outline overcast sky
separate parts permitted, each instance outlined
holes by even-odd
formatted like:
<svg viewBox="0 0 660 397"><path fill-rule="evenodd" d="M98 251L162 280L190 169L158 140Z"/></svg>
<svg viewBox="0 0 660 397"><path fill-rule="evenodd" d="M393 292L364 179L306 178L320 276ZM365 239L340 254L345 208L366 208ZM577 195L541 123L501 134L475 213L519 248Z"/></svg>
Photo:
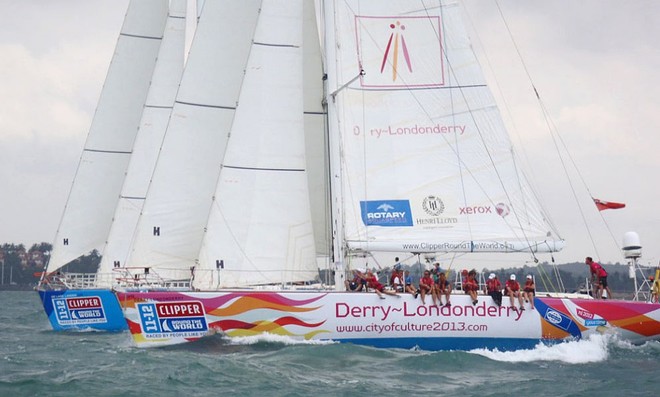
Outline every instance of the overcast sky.
<svg viewBox="0 0 660 397"><path fill-rule="evenodd" d="M603 200L625 202L626 209L597 212L581 180L571 171L580 212L561 167L545 121L493 0L470 0L465 4L477 37L473 42L480 54L483 47L488 62L482 60L489 78L494 78L501 90L502 109L514 142L554 223L566 241L567 249L554 255L557 262L581 261L588 255L605 262L623 261L617 245L626 231L638 231L644 248L643 262L657 264L660 257L660 213L656 203L660 198L660 98L660 23L660 1L568 0L499 0L500 7L527 69L548 113L572 156L592 195ZM127 0L63 0L55 2L43 0L0 0L5 17L0 27L0 178L0 242L30 244L53 240L127 7ZM487 257L468 258L477 268L525 264L525 258L507 259ZM583 217L589 226L596 247L589 237Z"/></svg>

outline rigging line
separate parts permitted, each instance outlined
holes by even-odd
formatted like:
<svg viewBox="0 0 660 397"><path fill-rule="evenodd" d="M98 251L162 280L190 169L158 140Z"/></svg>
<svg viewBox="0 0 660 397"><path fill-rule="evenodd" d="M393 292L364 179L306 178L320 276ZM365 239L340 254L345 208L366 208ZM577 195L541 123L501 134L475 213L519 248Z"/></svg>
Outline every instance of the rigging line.
<svg viewBox="0 0 660 397"><path fill-rule="evenodd" d="M482 143L484 143L484 148L499 182L509 202L512 203L511 197L503 182L503 179L498 169L490 151L488 149L481 129L480 129L472 111L470 110L469 114L475 126ZM522 225L520 217L516 211L514 211L514 215L524 239L531 253L532 250L532 245ZM444 47L443 46L442 50L450 70L450 75L456 76L453 66L450 62ZM482 190L482 192L488 196L479 182L469 169L467 169L468 173L472 176L477 184ZM469 110L469 103L463 89L459 88L459 90ZM413 94L413 97L425 112L429 118L431 118L417 98ZM450 144L450 148L456 153L455 149ZM440 32L436 32L436 36L440 37ZM425 13L430 17L427 8ZM462 161L458 161L464 166L466 166ZM443 8L440 0L441 8L441 13ZM515 235L518 232L513 231ZM432 29L436 29L434 25ZM422 5L425 2L422 0Z"/></svg>
<svg viewBox="0 0 660 397"><path fill-rule="evenodd" d="M538 203L545 220L554 233L561 239L561 237L557 228L546 214L549 213L543 204L539 194L529 180L539 180L534 175L532 167L528 167L531 172L531 178L528 177L525 169L518 168L518 157L514 152L513 155L514 167L516 168L516 174L521 176L518 178L519 186L522 192L522 183L521 179L525 180L532 195ZM505 110L512 124L513 130L521 143L522 142L519 131L516 125L514 117L511 114L511 110L503 93L496 75L493 73L494 81L494 86L500 94ZM493 69L487 52L485 50L483 53L487 66L488 64L491 71ZM471 18L469 13L466 12L466 18L470 23L474 31L476 31L475 25ZM522 152L524 160L526 164L532 164L527 155L527 152L523 150ZM479 35L474 35L481 48L486 48L481 42ZM529 214L529 212L525 209L524 213ZM526 200L523 204L527 204Z"/></svg>
<svg viewBox="0 0 660 397"><path fill-rule="evenodd" d="M468 205L466 188L465 184L465 180L463 176L463 167L458 167L460 182L461 180L461 187L463 198L463 205L466 206ZM452 124L456 125L456 116L453 89L449 90L451 115L452 119ZM458 135L454 133L454 144L456 148L455 154L460 165L462 162L461 153L459 149ZM468 229L468 234L471 240L473 239L472 223L470 217L466 217ZM439 13L443 24L444 22L444 8L441 0L438 2L439 6ZM455 82L459 90L462 89L460 84L456 78L455 73L448 76L449 80L453 75L456 81ZM441 39L444 45L440 48L447 48L446 35L442 35ZM427 11L428 9L422 0L422 4Z"/></svg>
<svg viewBox="0 0 660 397"><path fill-rule="evenodd" d="M592 198L591 193L570 152L556 126L552 121L546 107L535 86L530 73L524 61L517 43L514 39L512 33L500 7L499 2L495 0L495 3L518 56L532 88L543 111L543 115L552 137L555 147L559 154L559 149L554 135L557 136L581 181L583 186ZM582 219L592 244L597 256L599 256L597 250L594 239L588 226L582 207L579 203L573 184L568 177L568 171L561 155L559 155L562 166L567 177L575 200L578 205ZM601 217L610 233L615 241L611 231L601 213Z"/></svg>
<svg viewBox="0 0 660 397"><path fill-rule="evenodd" d="M596 256L599 257L598 250L596 246L595 241L587 222L584 211L577 196L577 193L573 182L569 176L568 169L564 160L564 158L560 153L557 140L560 136L557 131L553 134L551 129L551 137L556 150L565 175L567 176L567 181L570 187L574 199L579 209L580 215L588 235ZM546 124L550 127L551 124L547 110L542 101L538 97L539 103L543 110L543 114ZM571 158L570 153L567 152L569 159Z"/></svg>
<svg viewBox="0 0 660 397"><path fill-rule="evenodd" d="M528 182L528 186L532 195L540 205L544 218L554 233L561 239L558 229L551 219L546 216L548 212L539 195L534 186ZM505 109L511 121L513 128L522 144L522 140L518 129L515 120L512 115L505 96L503 94L500 86L495 75L495 86L500 93ZM517 171L517 175L522 175L523 178L529 181L531 179L526 176L526 170L518 169L516 160L517 156L514 156L514 165ZM522 153L527 164L531 164L531 162L527 156L527 152L523 150ZM491 64L487 53L484 50L484 55L487 65ZM533 174L533 167L528 167L532 177L531 180L537 180ZM474 24L468 14L468 19L475 30ZM500 9L500 14L506 26L506 22ZM475 38L480 42L478 34ZM482 48L486 47L482 44L480 44ZM508 35L512 38L510 31ZM519 178L519 186L521 186L520 180ZM535 93L537 93L536 89L534 88ZM537 259L535 255L533 259ZM519 52L519 57L522 58Z"/></svg>

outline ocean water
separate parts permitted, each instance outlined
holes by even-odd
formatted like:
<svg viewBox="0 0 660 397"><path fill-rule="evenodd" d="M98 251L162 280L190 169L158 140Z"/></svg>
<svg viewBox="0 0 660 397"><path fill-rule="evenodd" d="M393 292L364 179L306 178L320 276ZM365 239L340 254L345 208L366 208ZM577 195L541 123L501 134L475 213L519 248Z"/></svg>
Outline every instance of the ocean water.
<svg viewBox="0 0 660 397"><path fill-rule="evenodd" d="M444 396L630 396L654 394L660 380L660 343L656 342L633 346L608 336L512 352L480 350L468 352L435 352L371 348L337 343L296 343L284 338L266 337L230 341L218 336L183 346L154 349L139 349L133 346L128 333L72 332L67 333L51 331L36 292L0 292L0 396L337 396L374 395L395 396L432 393Z"/></svg>

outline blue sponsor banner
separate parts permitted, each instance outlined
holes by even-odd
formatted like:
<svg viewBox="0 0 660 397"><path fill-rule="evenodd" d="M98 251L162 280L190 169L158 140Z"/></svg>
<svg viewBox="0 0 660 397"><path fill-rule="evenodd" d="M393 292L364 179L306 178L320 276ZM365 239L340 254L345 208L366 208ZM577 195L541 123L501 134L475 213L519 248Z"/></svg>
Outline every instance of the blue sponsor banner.
<svg viewBox="0 0 660 397"><path fill-rule="evenodd" d="M139 314L143 332L146 333L158 333L162 332L158 319L155 304L151 303L147 304L138 304L137 306Z"/></svg>
<svg viewBox="0 0 660 397"><path fill-rule="evenodd" d="M604 319L585 319L585 326L589 327L594 326L605 326L607 323L608 322Z"/></svg>
<svg viewBox="0 0 660 397"><path fill-rule="evenodd" d="M379 226L390 227L413 226L413 223L409 200L380 200L376 201L360 201L361 215L363 222L366 226Z"/></svg>
<svg viewBox="0 0 660 397"><path fill-rule="evenodd" d="M128 328L115 294L109 290L65 290L63 291L38 291L46 313L54 330L82 330L91 329L107 331L121 331Z"/></svg>
<svg viewBox="0 0 660 397"><path fill-rule="evenodd" d="M578 325L574 322L572 318L561 312L551 307L539 299L535 299L536 310L540 313L542 318L550 324L568 333L579 340L583 336Z"/></svg>

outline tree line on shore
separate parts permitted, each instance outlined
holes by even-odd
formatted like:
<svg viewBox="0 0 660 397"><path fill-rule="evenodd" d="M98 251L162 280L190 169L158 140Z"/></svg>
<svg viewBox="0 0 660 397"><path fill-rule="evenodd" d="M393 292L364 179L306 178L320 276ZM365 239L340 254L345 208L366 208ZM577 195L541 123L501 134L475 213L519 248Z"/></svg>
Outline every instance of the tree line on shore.
<svg viewBox="0 0 660 397"><path fill-rule="evenodd" d="M23 244L15 244L5 243L0 246L0 287L15 286L33 287L38 283L40 273L44 270L52 249L52 245L48 243L33 244L28 250ZM589 275L588 267L582 263L571 263L555 265L543 263L535 266L526 266L519 268L484 269L482 273L487 277L490 272L496 273L501 280L506 280L512 274L516 274L520 280L528 274L534 275L538 290L572 292L581 289ZM616 293L630 293L634 291L634 286L629 276L629 270L628 265L618 264L603 264L609 274L608 279L610 287ZM98 267L101 257L97 251L93 251L65 265L62 270L66 272L85 273L94 273ZM405 270L409 270L416 281L420 276L424 266L417 264L403 266ZM384 280L388 277L387 272L381 272L380 277ZM563 286L558 284L558 278L562 281ZM453 280L454 275L450 275L450 280Z"/></svg>

